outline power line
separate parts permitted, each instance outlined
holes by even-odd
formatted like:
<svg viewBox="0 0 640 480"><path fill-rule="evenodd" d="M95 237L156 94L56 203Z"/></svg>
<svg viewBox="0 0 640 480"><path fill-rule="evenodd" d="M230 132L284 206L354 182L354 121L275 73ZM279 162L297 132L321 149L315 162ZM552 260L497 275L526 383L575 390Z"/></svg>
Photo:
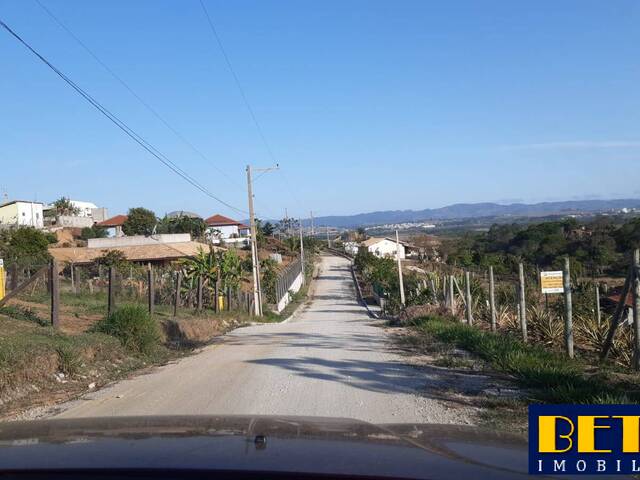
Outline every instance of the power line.
<svg viewBox="0 0 640 480"><path fill-rule="evenodd" d="M237 74L233 67L225 48L205 5L203 0L199 0L213 37L218 45L228 68L240 93L244 103L249 113L259 135L271 160L276 164L280 164L278 163L261 126L244 90ZM281 175L286 189L296 204L301 205L293 191L283 171L279 170Z"/></svg>
<svg viewBox="0 0 640 480"><path fill-rule="evenodd" d="M4 22L0 19L0 25L60 77L81 96L102 114L106 117L127 135L158 160L171 170L204 194L233 210L240 213L247 213L246 211L237 208L219 198L212 193L205 187L178 166L116 116L68 77L32 47Z"/></svg>
<svg viewBox="0 0 640 480"><path fill-rule="evenodd" d="M107 65L76 35L48 8L38 0L34 0L47 14L52 20L56 23L72 38L99 64L151 113L154 116L162 123L180 140L205 161L234 184L235 186L240 188L240 184L216 165L200 150L196 147L179 132L161 115L149 104L133 90L127 82L126 82Z"/></svg>

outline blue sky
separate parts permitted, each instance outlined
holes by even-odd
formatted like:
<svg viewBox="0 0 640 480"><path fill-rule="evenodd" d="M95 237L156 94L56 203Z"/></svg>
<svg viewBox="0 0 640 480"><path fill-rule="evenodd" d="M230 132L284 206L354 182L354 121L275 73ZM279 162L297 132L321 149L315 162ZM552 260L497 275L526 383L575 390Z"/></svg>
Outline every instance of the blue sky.
<svg viewBox="0 0 640 480"><path fill-rule="evenodd" d="M293 216L345 214L376 210L432 208L459 202L502 201L640 197L640 2L630 1L355 1L204 1L280 169L256 180L256 208L260 217L281 218L286 207ZM246 210L245 165L268 166L273 163L207 25L199 0L41 1L105 63L209 160L203 160L161 123L46 14L34 0L0 0L0 18L65 73L173 161L226 202ZM4 31L0 29L0 187L12 198L50 201L62 195L99 204L115 215L133 206L147 206L160 215L171 210L191 210L207 216L216 212L243 217L192 188L125 136Z"/></svg>

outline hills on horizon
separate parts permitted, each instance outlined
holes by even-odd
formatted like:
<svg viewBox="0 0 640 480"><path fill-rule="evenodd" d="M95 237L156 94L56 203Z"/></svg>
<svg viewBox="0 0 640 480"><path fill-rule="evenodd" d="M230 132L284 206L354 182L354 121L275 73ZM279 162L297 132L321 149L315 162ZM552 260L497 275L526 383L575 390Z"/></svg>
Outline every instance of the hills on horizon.
<svg viewBox="0 0 640 480"><path fill-rule="evenodd" d="M379 211L349 215L322 216L314 218L314 225L321 226L340 227L344 228L352 227L411 222L452 220L488 217L533 217L553 215L588 213L602 213L629 208L640 208L640 199L615 199L611 200L583 200L548 202L529 204L522 203L502 204L488 202L480 203L462 203L449 205L441 208L417 210L399 210ZM309 218L302 223L309 225Z"/></svg>

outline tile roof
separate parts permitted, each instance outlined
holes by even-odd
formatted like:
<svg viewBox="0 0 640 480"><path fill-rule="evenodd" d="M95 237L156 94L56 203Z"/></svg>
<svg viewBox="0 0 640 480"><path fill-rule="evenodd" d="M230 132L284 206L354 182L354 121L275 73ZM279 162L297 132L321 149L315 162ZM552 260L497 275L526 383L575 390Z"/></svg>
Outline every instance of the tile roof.
<svg viewBox="0 0 640 480"><path fill-rule="evenodd" d="M219 214L216 214L206 219L205 218L205 223L210 226L226 226L239 225L237 226L243 225L237 221Z"/></svg>
<svg viewBox="0 0 640 480"><path fill-rule="evenodd" d="M117 215L113 217L112 217L96 224L99 226L106 227L111 227L122 226L129 216L125 215Z"/></svg>
<svg viewBox="0 0 640 480"><path fill-rule="evenodd" d="M208 251L210 246L201 242L191 242L169 243L159 243L156 245L147 245L125 246L105 248L71 247L57 248L53 247L49 248L49 252L57 261L62 262L80 264L91 263L109 251L114 250L118 250L122 252L129 261L148 261L171 260L194 256L198 254L200 250ZM221 247L214 247L216 251Z"/></svg>

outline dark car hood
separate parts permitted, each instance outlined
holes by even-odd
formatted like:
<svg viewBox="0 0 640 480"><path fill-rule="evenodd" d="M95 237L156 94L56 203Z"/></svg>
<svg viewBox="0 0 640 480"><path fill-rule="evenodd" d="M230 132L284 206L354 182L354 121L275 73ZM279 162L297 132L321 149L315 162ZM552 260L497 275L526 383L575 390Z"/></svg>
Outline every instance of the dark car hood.
<svg viewBox="0 0 640 480"><path fill-rule="evenodd" d="M60 419L37 421L0 423L0 471L30 469L172 469L273 472L358 475L415 478L450 478L455 475L466 475L470 478L509 478L526 474L527 462L526 442L519 437L495 434L468 427L444 425L374 425L354 420L297 417L228 416L174 416L170 417L123 417L84 419Z"/></svg>

